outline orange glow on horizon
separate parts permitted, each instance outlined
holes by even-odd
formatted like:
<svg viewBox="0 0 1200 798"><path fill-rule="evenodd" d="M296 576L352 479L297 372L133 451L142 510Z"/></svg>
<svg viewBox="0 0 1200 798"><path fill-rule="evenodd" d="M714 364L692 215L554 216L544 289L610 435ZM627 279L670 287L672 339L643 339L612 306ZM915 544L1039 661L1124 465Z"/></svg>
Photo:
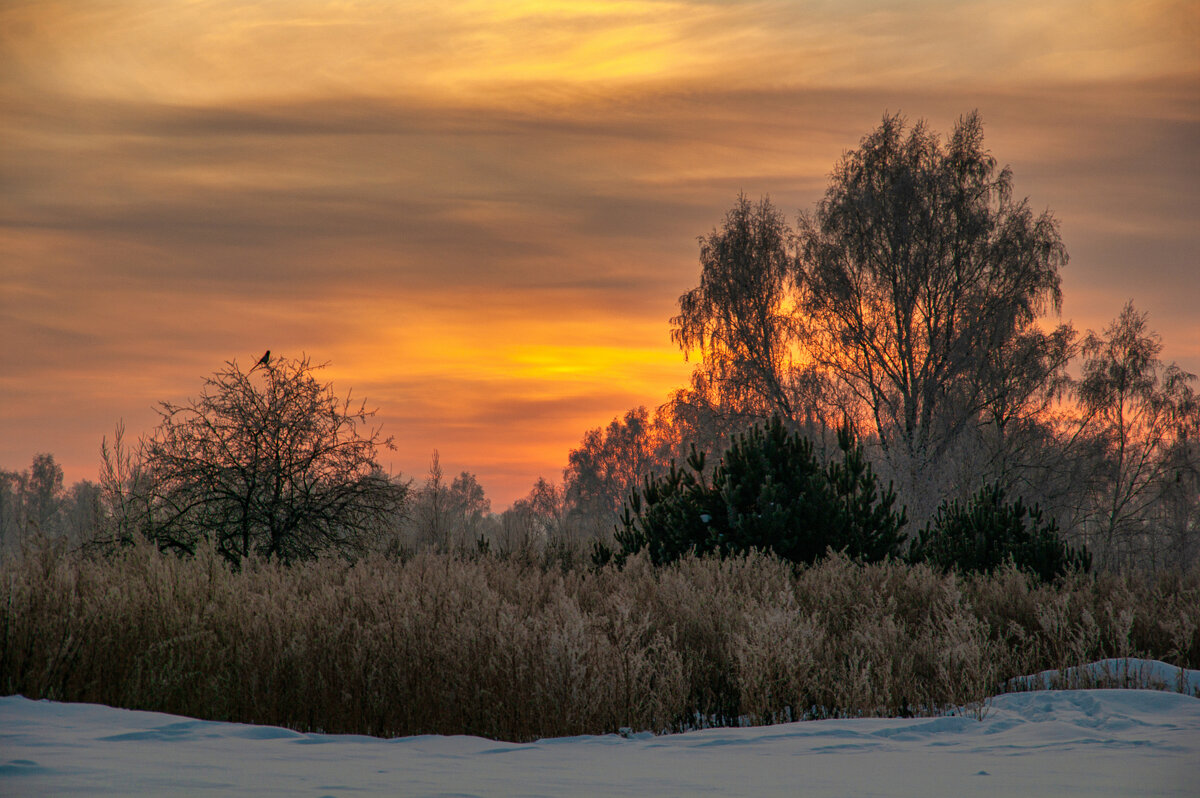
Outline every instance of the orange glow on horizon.
<svg viewBox="0 0 1200 798"><path fill-rule="evenodd" d="M895 7L864 0L827 4L577 0L231 3L218 0L13 0L0 9L0 442L0 468L26 468L34 452L53 452L72 480L96 478L100 439L123 417L132 435L152 428L155 401L186 399L225 359L256 357L264 350L326 362L335 390L365 397L399 446L389 465L419 479L436 447L448 472L475 471L498 510L525 494L539 475L555 480L584 433L639 405L655 406L687 381L692 366L669 338L669 319L698 275L696 239L718 225L739 192L767 196L790 217L819 200L835 162L889 111L901 110L945 133L959 115L979 107L991 151L1014 169L1016 193L1059 217L1072 262L1064 269L1064 318L1081 330L1103 327L1131 296L1165 338L1164 358L1200 372L1195 251L1200 251L1195 135L1200 126L1199 4L1182 0L920 2Z"/></svg>

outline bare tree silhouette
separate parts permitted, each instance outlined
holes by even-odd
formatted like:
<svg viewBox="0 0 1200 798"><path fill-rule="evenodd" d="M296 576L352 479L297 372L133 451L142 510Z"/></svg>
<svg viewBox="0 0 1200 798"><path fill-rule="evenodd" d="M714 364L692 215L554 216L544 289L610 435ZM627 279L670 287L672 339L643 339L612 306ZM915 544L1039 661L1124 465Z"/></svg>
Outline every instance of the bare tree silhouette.
<svg viewBox="0 0 1200 798"><path fill-rule="evenodd" d="M378 465L377 450L394 448L393 441L367 425L374 414L362 403L340 398L315 375L321 367L302 359L279 358L266 369L265 381L255 383L231 361L205 381L199 397L182 404L161 403L161 424L143 441L143 463L150 480L146 528L162 548L191 554L202 538L215 538L218 552L233 564L254 553L287 561L312 558L323 552L361 553L376 542L405 503L408 485L389 478Z"/></svg>

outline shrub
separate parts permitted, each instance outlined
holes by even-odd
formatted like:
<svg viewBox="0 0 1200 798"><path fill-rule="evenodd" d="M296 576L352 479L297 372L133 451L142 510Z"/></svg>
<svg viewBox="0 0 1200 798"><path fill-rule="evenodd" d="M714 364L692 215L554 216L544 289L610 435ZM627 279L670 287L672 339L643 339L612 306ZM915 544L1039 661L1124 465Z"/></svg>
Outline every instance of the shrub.
<svg viewBox="0 0 1200 798"><path fill-rule="evenodd" d="M1050 581L1074 569L1090 570L1091 558L1085 548L1074 549L1061 540L1054 519L1044 522L1039 506L1028 507L1020 500L1005 502L1005 491L998 484L983 487L967 504L943 501L929 526L922 530L911 548L909 558L914 562L927 562L944 570L991 573L1008 562L1044 581Z"/></svg>
<svg viewBox="0 0 1200 798"><path fill-rule="evenodd" d="M663 565L690 553L743 554L752 550L770 551L794 563L813 563L831 549L868 562L900 555L905 515L893 509L896 498L890 486L882 493L850 426L841 428L838 438L841 454L823 467L815 456L811 442L794 431L789 432L777 416L764 427L757 426L737 437L707 481L704 474L704 455L693 450L685 470L672 465L665 476L646 476L642 489L633 491L615 538L622 557L646 548L653 562ZM599 546L597 561L604 562L609 552Z"/></svg>

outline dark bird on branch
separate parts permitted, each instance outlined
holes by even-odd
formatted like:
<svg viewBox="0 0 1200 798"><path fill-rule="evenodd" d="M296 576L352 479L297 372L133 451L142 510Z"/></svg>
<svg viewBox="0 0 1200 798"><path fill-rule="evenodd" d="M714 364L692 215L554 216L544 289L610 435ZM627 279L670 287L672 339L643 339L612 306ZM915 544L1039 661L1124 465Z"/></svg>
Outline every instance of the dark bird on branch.
<svg viewBox="0 0 1200 798"><path fill-rule="evenodd" d="M260 366L269 365L270 355L270 350L267 350L264 354L255 365L248 373L251 373Z"/></svg>

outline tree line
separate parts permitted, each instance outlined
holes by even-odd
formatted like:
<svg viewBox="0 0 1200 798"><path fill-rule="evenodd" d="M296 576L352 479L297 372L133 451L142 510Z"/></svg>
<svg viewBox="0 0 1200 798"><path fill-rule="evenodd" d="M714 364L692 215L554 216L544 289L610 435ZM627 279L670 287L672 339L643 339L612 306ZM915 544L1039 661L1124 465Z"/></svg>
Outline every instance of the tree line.
<svg viewBox="0 0 1200 798"><path fill-rule="evenodd" d="M106 513L100 485L85 479L66 488L62 468L49 453L36 454L29 468L20 471L0 469L0 556L17 548L30 533L78 542L89 538L102 526Z"/></svg>
<svg viewBox="0 0 1200 798"><path fill-rule="evenodd" d="M1060 269L1069 261L1056 218L1013 193L1013 176L984 146L982 121L975 112L961 119L943 142L923 121L910 126L901 115L889 115L835 166L825 197L791 223L769 200L739 196L720 227L700 238L700 284L682 295L671 325L673 339L696 364L689 384L652 412L641 407L585 435L580 447L570 453L563 490L581 518L604 517L599 527L618 522L624 505L647 472L660 477L685 460L689 445L714 454L727 449L736 434L775 415L813 440L824 457L836 455L836 431L846 422L858 428L866 455L883 481L893 484L915 527L935 519L948 502L965 502L986 489L1037 508L1072 542L1088 546L1103 568L1156 567L1194 562L1200 552L1200 411L1191 374L1161 360L1162 341L1131 301L1105 329L1081 334L1069 324L1049 321L1062 302Z"/></svg>
<svg viewBox="0 0 1200 798"><path fill-rule="evenodd" d="M1056 218L1013 194L1013 174L986 149L979 115L962 117L944 140L925 124L890 114L835 165L824 197L792 223L769 200L739 196L719 227L699 238L699 284L680 297L671 337L695 365L691 379L656 409L636 408L583 436L557 483L541 479L510 510L495 515L476 476L466 471L446 479L436 452L422 484L383 473L377 452L391 446L364 403L337 396L308 359L266 358L247 372L231 361L205 382L199 397L180 405L162 403L158 427L132 445L119 433L103 446L101 483L80 483L67 491L51 455L38 455L28 472L0 472L0 542L30 529L116 543L141 534L184 554L210 542L231 563L253 554L291 561L333 551L349 556L379 547L401 553L419 548L557 552L572 557L593 538L611 544L630 510L652 492L727 475L738 437L771 421L806 441L818 466L848 456L843 431L854 430L856 457L889 492L914 530L947 516L955 502L1006 500L1043 516L1068 542L1089 549L1102 569L1185 565L1200 555L1200 411L1191 374L1161 360L1163 343L1131 301L1105 329L1081 334L1069 324L1050 321L1062 304L1060 271L1069 261Z"/></svg>

